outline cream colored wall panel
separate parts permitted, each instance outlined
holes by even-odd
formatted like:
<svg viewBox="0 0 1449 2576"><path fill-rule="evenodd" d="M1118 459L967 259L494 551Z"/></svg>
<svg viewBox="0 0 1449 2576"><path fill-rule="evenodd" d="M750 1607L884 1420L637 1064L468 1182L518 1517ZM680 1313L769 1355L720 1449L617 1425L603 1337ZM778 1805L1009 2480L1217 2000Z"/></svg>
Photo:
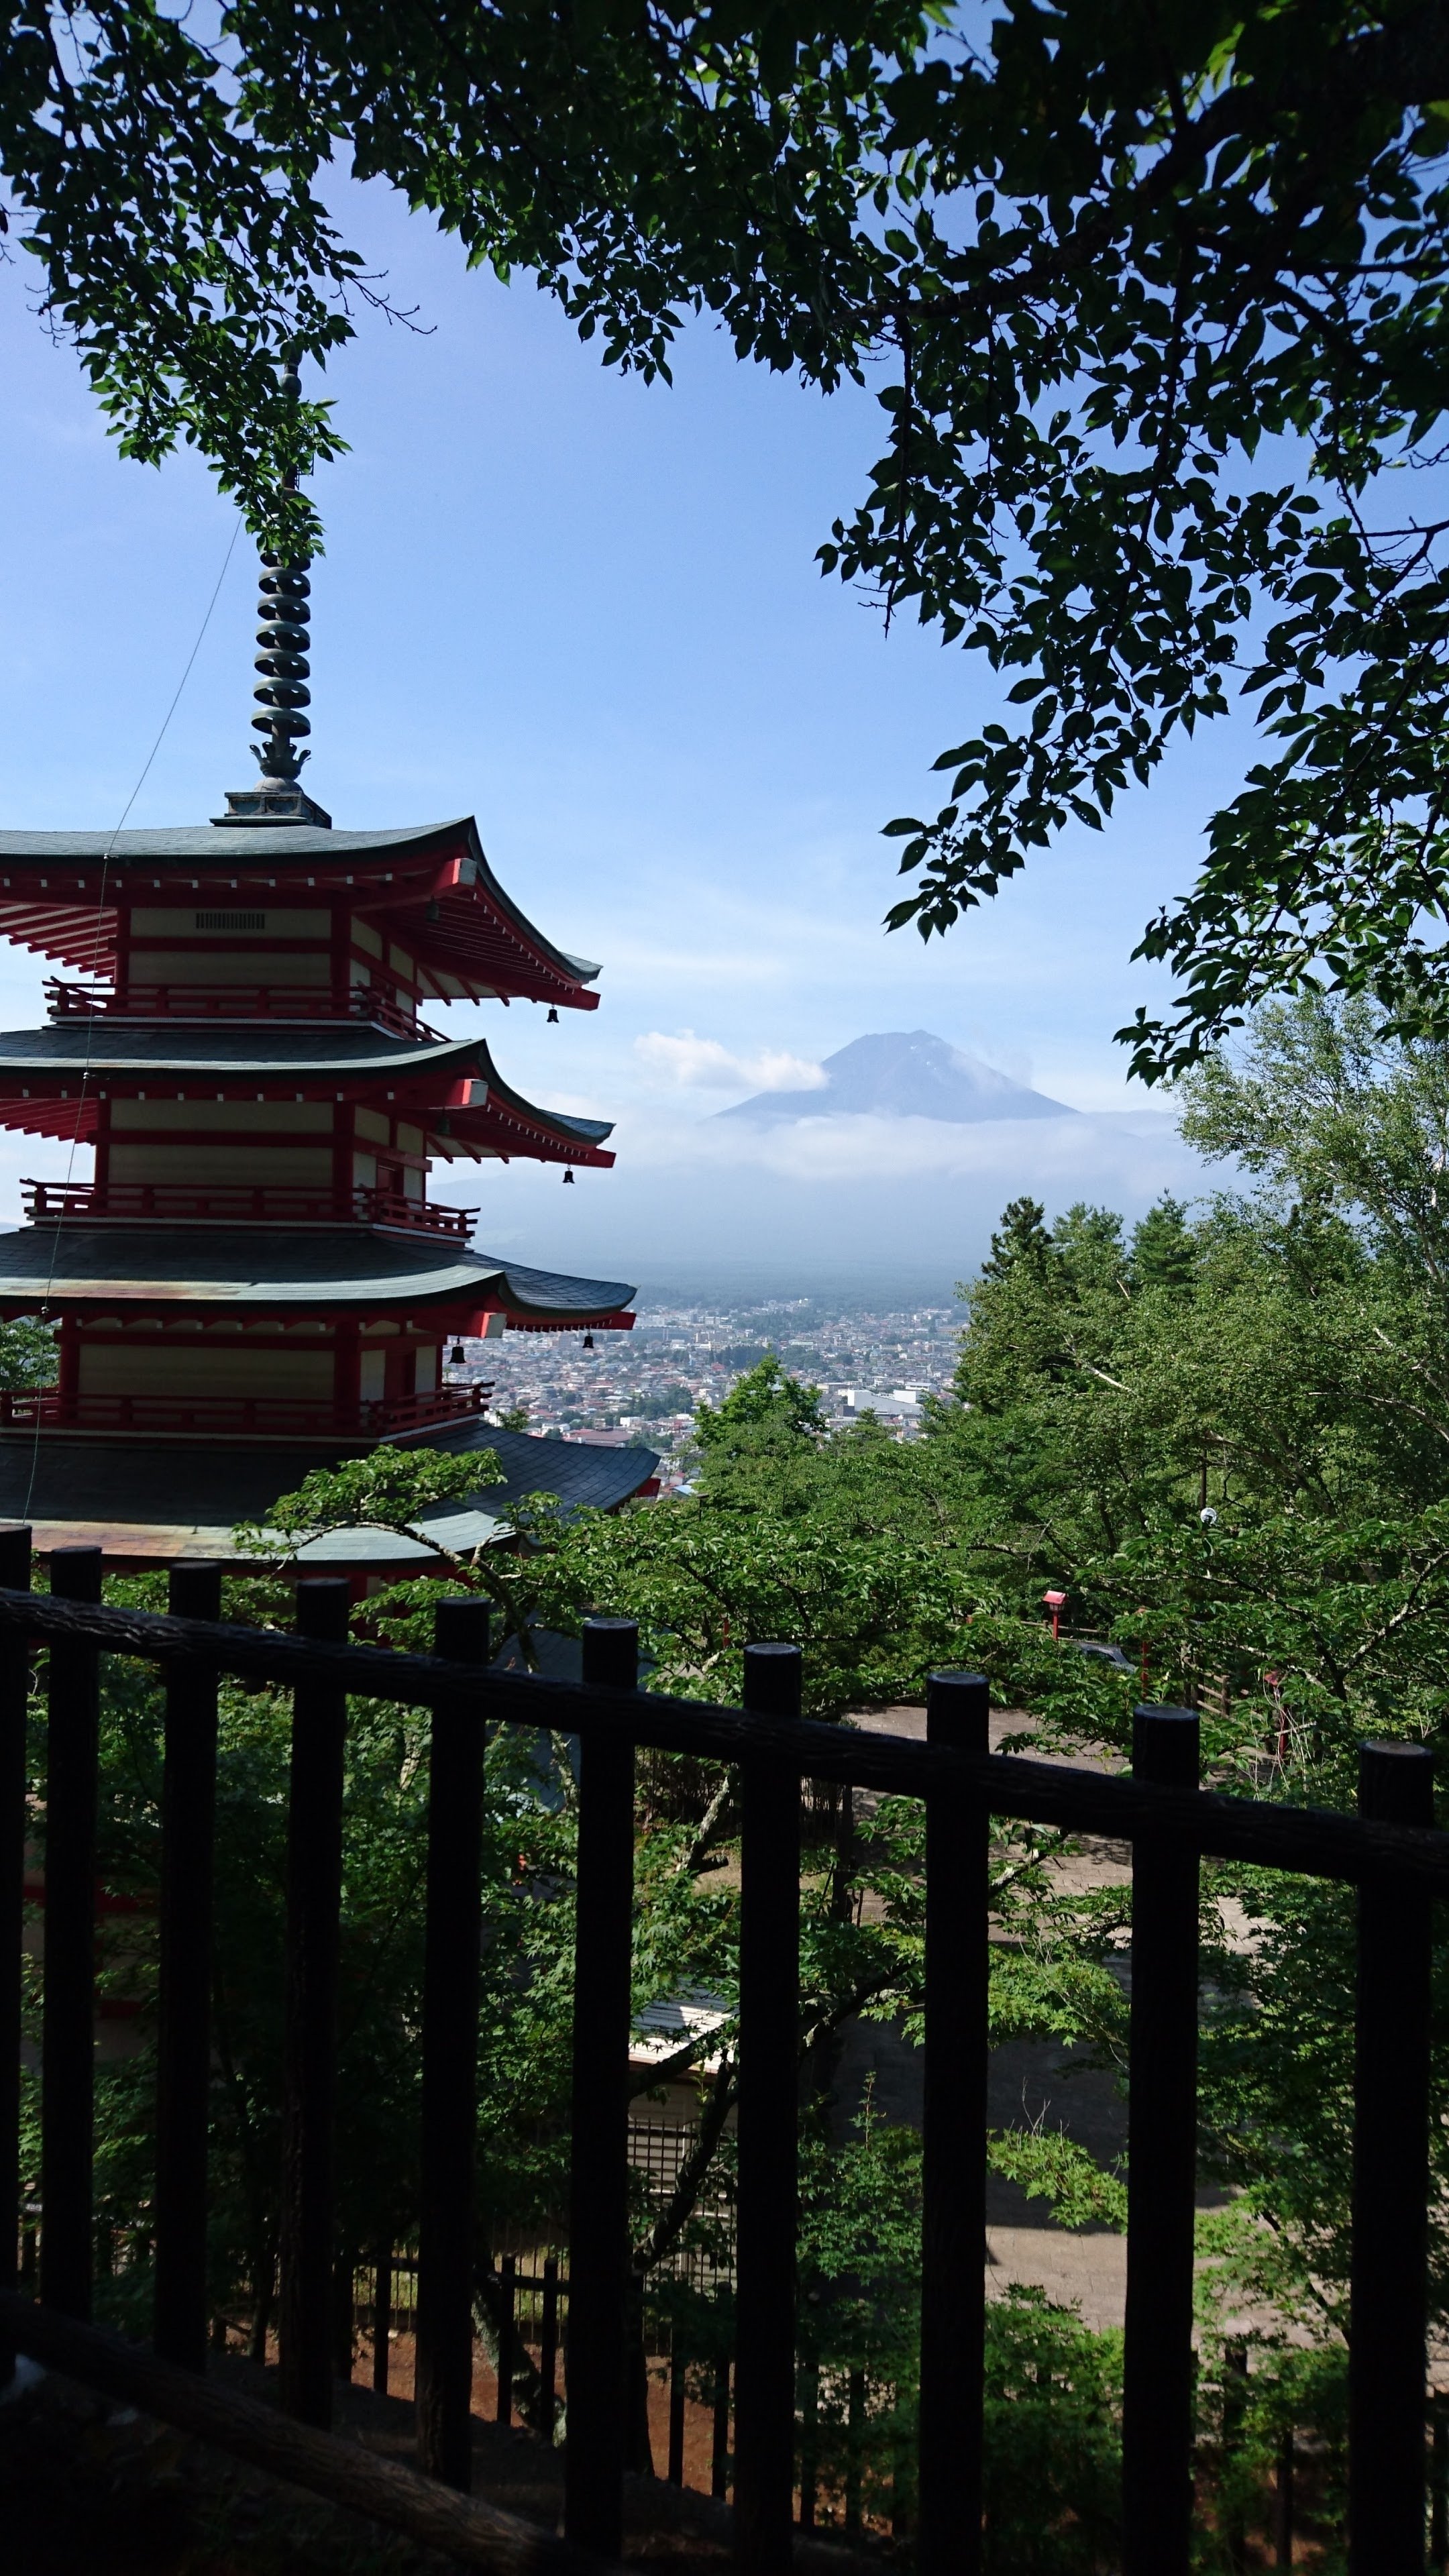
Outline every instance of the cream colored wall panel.
<svg viewBox="0 0 1449 2576"><path fill-rule="evenodd" d="M333 1126L333 1104L324 1102L267 1102L223 1101L190 1094L185 1098L119 1099L109 1104L111 1133L184 1129L214 1133L330 1134Z"/></svg>
<svg viewBox="0 0 1449 2576"><path fill-rule="evenodd" d="M115 1183L149 1182L193 1186L301 1186L327 1191L332 1179L332 1160L330 1147L265 1144L172 1145L164 1143L112 1143L109 1174Z"/></svg>
<svg viewBox="0 0 1449 2576"><path fill-rule="evenodd" d="M79 1383L81 1394L144 1394L199 1398L229 1396L302 1398L329 1401L333 1390L333 1353L328 1349L305 1351L185 1347L167 1343L135 1348L82 1345L79 1357Z"/></svg>
<svg viewBox="0 0 1449 2576"><path fill-rule="evenodd" d="M326 988L330 982L330 958L328 950L304 951L187 951L132 949L129 968L130 982L140 986L206 985Z"/></svg>

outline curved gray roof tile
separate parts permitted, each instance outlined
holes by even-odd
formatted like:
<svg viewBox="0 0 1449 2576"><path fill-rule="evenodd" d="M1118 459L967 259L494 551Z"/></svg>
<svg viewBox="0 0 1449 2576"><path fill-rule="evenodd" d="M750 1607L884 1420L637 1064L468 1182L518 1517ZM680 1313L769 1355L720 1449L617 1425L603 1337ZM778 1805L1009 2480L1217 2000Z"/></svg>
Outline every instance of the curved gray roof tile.
<svg viewBox="0 0 1449 2576"><path fill-rule="evenodd" d="M291 1232L281 1228L140 1228L67 1226L60 1229L27 1227L0 1234L0 1302L39 1298L53 1305L94 1305L112 1297L259 1306L437 1305L497 1287L505 1304L543 1319L570 1314L595 1315L624 1308L636 1292L632 1284L581 1278L509 1263L449 1243L431 1244L341 1228Z"/></svg>

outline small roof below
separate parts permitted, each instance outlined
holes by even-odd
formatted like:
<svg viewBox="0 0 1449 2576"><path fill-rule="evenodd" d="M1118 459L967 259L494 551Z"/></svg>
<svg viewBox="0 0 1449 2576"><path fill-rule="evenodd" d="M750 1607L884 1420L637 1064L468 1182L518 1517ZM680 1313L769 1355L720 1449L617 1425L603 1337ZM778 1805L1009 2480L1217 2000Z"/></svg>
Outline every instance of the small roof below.
<svg viewBox="0 0 1449 2576"><path fill-rule="evenodd" d="M450 1243L428 1244L357 1230L290 1231L260 1227L126 1228L74 1225L24 1228L0 1234L0 1309L27 1311L39 1302L56 1307L162 1304L170 1313L187 1304L238 1309L477 1307L547 1326L600 1320L625 1308L636 1292L632 1284L583 1278L512 1264Z"/></svg>
<svg viewBox="0 0 1449 2576"><path fill-rule="evenodd" d="M96 1544L129 1563L163 1563L185 1558L235 1557L231 1533L239 1521L263 1522L277 1499L326 1458L315 1449L175 1448L105 1441L0 1442L0 1518L30 1518L42 1554L61 1544ZM472 1422L416 1444L458 1451L491 1449L506 1473L504 1484L480 1486L468 1502L422 1516L418 1527L455 1552L497 1542L510 1535L500 1509L538 1491L556 1494L566 1511L615 1508L651 1479L659 1461L648 1449L598 1451ZM388 1530L338 1530L301 1553L305 1565L422 1572L437 1555L422 1537L405 1539Z"/></svg>

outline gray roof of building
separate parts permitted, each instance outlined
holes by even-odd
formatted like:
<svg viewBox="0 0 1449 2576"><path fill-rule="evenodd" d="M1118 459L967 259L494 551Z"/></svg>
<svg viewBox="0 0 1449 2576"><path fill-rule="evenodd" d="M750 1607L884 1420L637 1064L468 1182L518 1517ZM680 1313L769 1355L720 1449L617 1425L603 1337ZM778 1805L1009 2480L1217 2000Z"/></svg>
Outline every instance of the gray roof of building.
<svg viewBox="0 0 1449 2576"><path fill-rule="evenodd" d="M402 850L448 833L477 832L471 817L413 826L368 830L325 829L298 825L245 825L205 823L178 827L135 828L118 832L64 829L0 831L0 860L108 860L122 868L146 862L204 861L207 865L250 866L258 857L270 865L288 860L354 854L376 855L394 847Z"/></svg>
<svg viewBox="0 0 1449 2576"><path fill-rule="evenodd" d="M309 1471L341 1454L327 1449L71 1440L0 1440L0 1518L30 1518L43 1548L65 1543L68 1533L83 1533L118 1555L144 1558L231 1554L230 1532L241 1521L262 1522L281 1494L295 1490ZM556 1494L565 1510L616 1508L653 1475L659 1459L647 1449L598 1450L506 1431L476 1421L410 1445L493 1451L506 1474L503 1485L481 1485L467 1503L422 1515L417 1526L455 1552L491 1543L509 1534L501 1512L536 1491ZM301 1552L304 1563L424 1569L435 1553L421 1538L409 1541L377 1529L339 1530Z"/></svg>
<svg viewBox="0 0 1449 2576"><path fill-rule="evenodd" d="M428 1243L343 1228L294 1232L279 1228L26 1227L0 1234L0 1300L37 1299L58 1306L161 1297L169 1306L185 1301L248 1307L387 1304L402 1307L451 1304L496 1285L507 1307L540 1317L598 1315L625 1307L636 1291L629 1283L581 1278L499 1260L452 1243Z"/></svg>
<svg viewBox="0 0 1449 2576"><path fill-rule="evenodd" d="M0 1080L39 1072L99 1082L138 1075L175 1075L193 1079L368 1078L382 1084L429 1074L474 1074L505 1106L589 1143L600 1143L612 1133L612 1123L549 1110L525 1099L499 1077L485 1041L476 1036L458 1040L408 1039L362 1024L343 1022L219 1025L215 1022L129 1023L99 1015L91 1020L51 1023L37 1029L0 1033Z"/></svg>

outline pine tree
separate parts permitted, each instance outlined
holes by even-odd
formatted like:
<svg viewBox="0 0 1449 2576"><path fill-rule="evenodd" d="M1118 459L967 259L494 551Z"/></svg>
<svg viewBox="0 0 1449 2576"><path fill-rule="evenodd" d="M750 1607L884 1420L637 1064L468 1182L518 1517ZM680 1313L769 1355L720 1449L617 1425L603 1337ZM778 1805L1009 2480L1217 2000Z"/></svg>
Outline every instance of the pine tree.
<svg viewBox="0 0 1449 2576"><path fill-rule="evenodd" d="M1134 1284L1144 1287L1162 1287L1177 1291L1189 1291L1194 1284L1198 1252L1187 1223L1187 1208L1167 1193L1140 1220L1132 1236L1131 1261Z"/></svg>
<svg viewBox="0 0 1449 2576"><path fill-rule="evenodd" d="M1029 1197L1021 1197L1009 1203L1003 1213L1000 1229L992 1235L990 1256L982 1265L982 1276L988 1278L1003 1278L1023 1263L1039 1276L1044 1274L1051 1252L1051 1241L1044 1224L1044 1206Z"/></svg>

